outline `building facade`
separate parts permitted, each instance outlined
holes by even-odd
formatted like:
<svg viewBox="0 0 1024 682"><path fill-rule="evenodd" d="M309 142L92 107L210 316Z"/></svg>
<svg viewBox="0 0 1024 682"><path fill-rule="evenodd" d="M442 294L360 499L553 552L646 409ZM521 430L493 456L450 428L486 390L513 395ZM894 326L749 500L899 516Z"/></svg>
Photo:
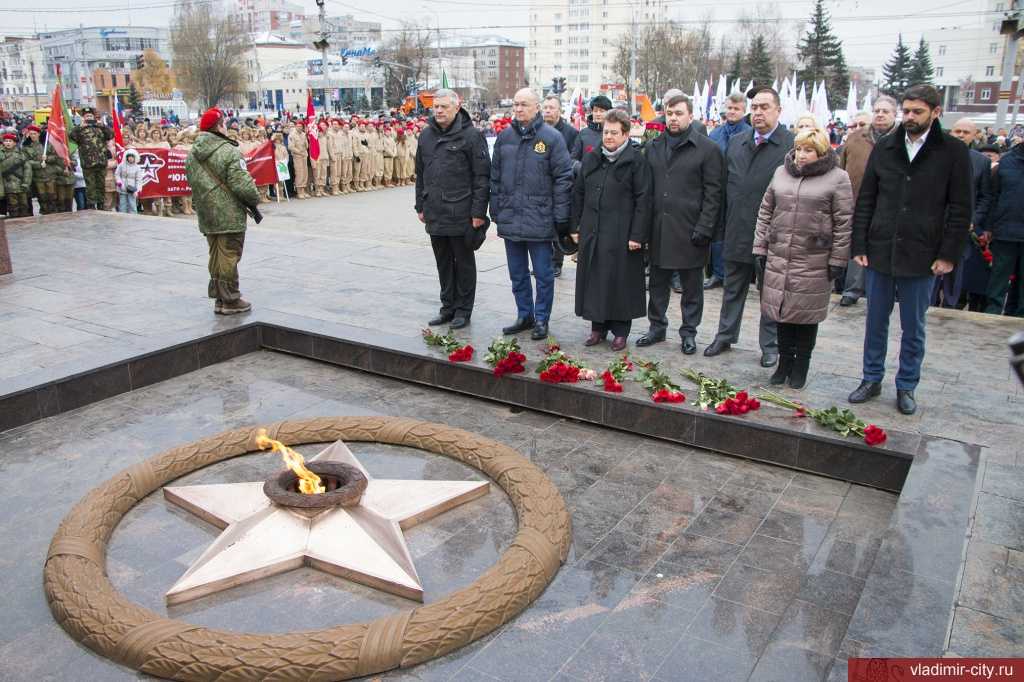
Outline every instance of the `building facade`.
<svg viewBox="0 0 1024 682"><path fill-rule="evenodd" d="M25 111L46 105L52 79L47 78L45 62L39 40L20 37L0 37L0 108L9 111Z"/></svg>
<svg viewBox="0 0 1024 682"><path fill-rule="evenodd" d="M352 15L327 17L328 40L330 44L330 50L335 53L344 49L351 49L355 50L367 47L375 48L380 45L382 38L382 26L380 22L364 21L358 20ZM308 16L302 23L302 34L301 41L309 45L319 38L321 27L317 16Z"/></svg>
<svg viewBox="0 0 1024 682"><path fill-rule="evenodd" d="M112 97L117 89L129 87L136 60L146 49L153 49L170 64L169 32L167 28L132 26L83 27L39 34L39 40L46 64L47 83L54 83L58 64L62 68L65 97L75 106L92 106L109 112ZM103 74L107 79L97 81L96 73ZM109 83L109 87L103 88L97 83Z"/></svg>
<svg viewBox="0 0 1024 682"><path fill-rule="evenodd" d="M257 34L270 32L287 33L290 29L292 22L305 20L303 5L283 0L237 0L235 12L240 17L248 32Z"/></svg>
<svg viewBox="0 0 1024 682"><path fill-rule="evenodd" d="M628 2L613 0L537 0L529 9L529 31L526 49L526 67L529 83L538 88L548 88L555 77L565 77L568 92L579 89L586 98L600 93L601 83L620 82L629 75L615 73L614 62L618 48L634 21L642 25L668 20L667 0L635 0Z"/></svg>

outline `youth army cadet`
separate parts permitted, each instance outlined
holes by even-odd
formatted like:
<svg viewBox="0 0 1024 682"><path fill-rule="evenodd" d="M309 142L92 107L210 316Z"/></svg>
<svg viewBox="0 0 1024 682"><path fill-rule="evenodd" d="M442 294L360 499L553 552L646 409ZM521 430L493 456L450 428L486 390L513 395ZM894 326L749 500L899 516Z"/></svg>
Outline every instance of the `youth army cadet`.
<svg viewBox="0 0 1024 682"><path fill-rule="evenodd" d="M331 163L331 155L327 137L328 124L324 121L320 121L317 125L316 130L316 137L319 144L319 156L315 161L311 159L311 163L313 167L313 187L312 196L317 197L326 196L326 192L328 180L328 173Z"/></svg>
<svg viewBox="0 0 1024 682"><path fill-rule="evenodd" d="M28 205L28 197L32 181L32 174L31 165L25 154L16 146L17 140L17 135L13 133L5 133L2 138L2 147L0 147L0 176L6 196L7 204L7 215L12 218L23 217L31 215Z"/></svg>
<svg viewBox="0 0 1024 682"><path fill-rule="evenodd" d="M395 176L395 168L397 157L397 144L395 134L393 130L389 128L384 131L382 142L383 168L383 187L392 187Z"/></svg>
<svg viewBox="0 0 1024 682"><path fill-rule="evenodd" d="M294 177L293 181L297 199L304 199L309 198L306 189L309 177L309 149L304 122L298 121L288 136L287 146L292 158L294 170Z"/></svg>
<svg viewBox="0 0 1024 682"><path fill-rule="evenodd" d="M86 107L81 110L84 124L73 129L69 135L70 140L78 145L81 165L85 176L87 196L87 208L99 210L103 210L105 203L105 187L108 157L114 157L113 132L108 127L98 125L93 108Z"/></svg>
<svg viewBox="0 0 1024 682"><path fill-rule="evenodd" d="M30 125L25 130L26 138L23 143L21 150L32 170L32 184L39 201L41 214L48 214L60 211L57 200L57 179L63 179L64 161L52 147L47 147L44 153L44 144L40 140L40 129L34 125ZM26 206L31 214L31 203Z"/></svg>

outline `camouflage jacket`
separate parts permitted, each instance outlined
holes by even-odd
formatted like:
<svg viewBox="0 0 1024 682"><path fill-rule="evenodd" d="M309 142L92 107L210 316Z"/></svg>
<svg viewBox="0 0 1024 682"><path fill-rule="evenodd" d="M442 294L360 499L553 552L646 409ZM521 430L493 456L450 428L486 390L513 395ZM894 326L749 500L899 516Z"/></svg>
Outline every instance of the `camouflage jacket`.
<svg viewBox="0 0 1024 682"><path fill-rule="evenodd" d="M108 147L108 142L113 139L113 132L109 128L96 124L79 126L73 129L69 135L70 139L78 145L82 168L106 167Z"/></svg>
<svg viewBox="0 0 1024 682"><path fill-rule="evenodd" d="M186 160L186 174L192 190L193 205L198 217L199 228L203 235L242 232L246 230L246 213L243 206L255 207L259 202L260 196L236 143L224 137L204 131L196 139Z"/></svg>
<svg viewBox="0 0 1024 682"><path fill-rule="evenodd" d="M44 142L34 143L29 142L22 146L21 150L29 162L32 168L33 179L38 182L55 182L63 179L65 167L63 160L52 147L46 146L45 161L45 167L42 163Z"/></svg>
<svg viewBox="0 0 1024 682"><path fill-rule="evenodd" d="M32 181L32 171L31 164L22 151L16 148L12 149L0 148L0 172L7 193L19 193L29 191Z"/></svg>

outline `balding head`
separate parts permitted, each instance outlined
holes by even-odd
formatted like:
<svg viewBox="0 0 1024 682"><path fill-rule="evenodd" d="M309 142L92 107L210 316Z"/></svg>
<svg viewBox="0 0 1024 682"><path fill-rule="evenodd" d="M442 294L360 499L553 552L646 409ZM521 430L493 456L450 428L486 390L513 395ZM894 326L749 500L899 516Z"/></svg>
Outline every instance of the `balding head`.
<svg viewBox="0 0 1024 682"><path fill-rule="evenodd" d="M513 101L513 112L516 120L522 124L527 124L535 118L539 110L539 98L535 91L528 88L523 88L516 92Z"/></svg>
<svg viewBox="0 0 1024 682"><path fill-rule="evenodd" d="M956 121L950 133L968 145L974 142L977 137L978 131L977 125L969 118L963 118Z"/></svg>

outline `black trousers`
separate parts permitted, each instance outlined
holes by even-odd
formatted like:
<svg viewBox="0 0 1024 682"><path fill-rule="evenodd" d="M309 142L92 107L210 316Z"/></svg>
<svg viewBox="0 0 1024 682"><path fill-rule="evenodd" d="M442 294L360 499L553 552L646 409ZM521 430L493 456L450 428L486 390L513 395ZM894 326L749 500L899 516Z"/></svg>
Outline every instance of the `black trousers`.
<svg viewBox="0 0 1024 682"><path fill-rule="evenodd" d="M703 267L674 270L661 268L650 265L648 316L650 331L656 334L664 333L668 325L667 309L670 301L670 283L674 272L679 274L682 287L681 301L682 321L679 332L681 338L695 338L702 318L704 300L703 279Z"/></svg>
<svg viewBox="0 0 1024 682"><path fill-rule="evenodd" d="M457 317L461 316L470 317L474 306L477 275L475 260L475 252L466 245L463 235L457 236L431 236L431 243L435 258L439 277L441 306L440 311L442 315L452 314Z"/></svg>
<svg viewBox="0 0 1024 682"><path fill-rule="evenodd" d="M632 320L620 321L607 320L602 322L592 321L592 331L599 333L611 332L614 337L628 337L631 327Z"/></svg>
<svg viewBox="0 0 1024 682"><path fill-rule="evenodd" d="M777 323L777 330L778 350L781 357L786 357L809 360L815 345L819 324L805 324Z"/></svg>
<svg viewBox="0 0 1024 682"><path fill-rule="evenodd" d="M755 275L755 264L725 260L725 278L722 303L717 340L733 344L738 342L745 304L750 285ZM759 344L762 352L776 352L776 323L761 314L759 326Z"/></svg>

